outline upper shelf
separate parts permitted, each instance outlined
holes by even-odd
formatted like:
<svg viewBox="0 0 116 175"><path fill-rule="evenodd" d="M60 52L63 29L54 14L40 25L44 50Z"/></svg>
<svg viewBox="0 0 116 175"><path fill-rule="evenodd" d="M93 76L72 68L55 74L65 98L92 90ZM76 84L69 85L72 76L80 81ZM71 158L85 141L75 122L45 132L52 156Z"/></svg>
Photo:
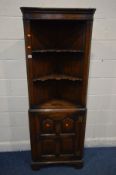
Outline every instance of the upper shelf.
<svg viewBox="0 0 116 175"><path fill-rule="evenodd" d="M85 51L81 50L71 50L65 49L61 50L57 49L44 49L40 50L32 50L33 55L35 53L82 53Z"/></svg>
<svg viewBox="0 0 116 175"><path fill-rule="evenodd" d="M53 74L55 75L47 75L39 78L35 78L34 77L33 82L43 81L50 80L66 80L77 81L81 82L82 80L82 78L72 76L68 75L57 75Z"/></svg>

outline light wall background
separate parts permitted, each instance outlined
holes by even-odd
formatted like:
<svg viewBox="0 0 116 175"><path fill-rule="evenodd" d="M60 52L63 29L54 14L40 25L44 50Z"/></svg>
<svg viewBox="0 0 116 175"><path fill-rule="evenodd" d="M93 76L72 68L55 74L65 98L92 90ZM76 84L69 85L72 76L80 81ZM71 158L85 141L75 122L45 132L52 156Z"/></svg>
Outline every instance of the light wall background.
<svg viewBox="0 0 116 175"><path fill-rule="evenodd" d="M90 71L89 77L88 100L87 104L88 108L87 122L86 133L85 146L116 146L116 0L70 0L72 1L64 0L0 0L0 151L25 150L30 149L29 140L28 117L27 110L28 112L28 99L27 86L26 67L25 62L24 39L23 28L22 15L19 8L21 6L49 7L70 7L74 8L79 7L92 8L97 8L93 27L92 46L91 52Z"/></svg>

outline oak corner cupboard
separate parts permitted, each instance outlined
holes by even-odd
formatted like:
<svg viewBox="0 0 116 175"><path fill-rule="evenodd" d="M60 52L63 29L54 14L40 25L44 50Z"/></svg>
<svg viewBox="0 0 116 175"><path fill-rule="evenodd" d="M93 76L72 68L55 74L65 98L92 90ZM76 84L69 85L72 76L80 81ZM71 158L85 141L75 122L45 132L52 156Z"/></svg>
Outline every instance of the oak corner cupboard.
<svg viewBox="0 0 116 175"><path fill-rule="evenodd" d="M38 169L44 165L53 165L57 164L66 165L71 165L80 169L83 165L83 156L84 140L86 120L86 110L87 87L89 67L90 43L91 43L92 25L95 9L83 9L77 8L73 9L55 8L43 8L21 7L23 15L25 41L26 59L29 97L29 116L30 134L31 146L32 162L31 164L33 169Z"/></svg>

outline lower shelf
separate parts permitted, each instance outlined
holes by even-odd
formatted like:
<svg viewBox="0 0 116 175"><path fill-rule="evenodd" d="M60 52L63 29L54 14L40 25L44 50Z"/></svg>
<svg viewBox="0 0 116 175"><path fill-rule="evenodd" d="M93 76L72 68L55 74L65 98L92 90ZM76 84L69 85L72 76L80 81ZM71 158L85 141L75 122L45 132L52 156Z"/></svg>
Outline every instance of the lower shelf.
<svg viewBox="0 0 116 175"><path fill-rule="evenodd" d="M52 74L54 75L48 75L38 78L34 78L33 81L34 82L44 81L42 82L49 80L68 80L82 82L82 78L78 77L76 77L69 75L64 75L60 74L62 75L56 74Z"/></svg>
<svg viewBox="0 0 116 175"><path fill-rule="evenodd" d="M44 103L41 105L40 104L40 108L45 109L49 108L56 109L61 108L59 109L66 108L73 108L77 107L75 104L64 100L52 100L48 101Z"/></svg>
<svg viewBox="0 0 116 175"><path fill-rule="evenodd" d="M66 109L67 110L71 110L69 109L74 110L72 109L81 110L85 110L85 108L84 107L80 105L76 105L75 103L71 103L71 102L65 100L61 100L53 99L54 100L49 100L45 102L40 104L41 105L35 105L31 107L31 110L34 111L47 109L45 110L49 109L59 110L57 109L61 110Z"/></svg>

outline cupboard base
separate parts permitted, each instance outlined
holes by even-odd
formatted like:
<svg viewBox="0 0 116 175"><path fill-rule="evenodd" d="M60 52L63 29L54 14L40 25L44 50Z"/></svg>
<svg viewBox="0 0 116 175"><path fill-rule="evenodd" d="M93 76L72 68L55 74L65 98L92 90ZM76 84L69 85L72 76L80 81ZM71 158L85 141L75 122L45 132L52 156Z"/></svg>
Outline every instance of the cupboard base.
<svg viewBox="0 0 116 175"><path fill-rule="evenodd" d="M47 162L32 162L31 165L32 170L38 170L44 167L51 166L51 165L54 166L52 165L57 166L65 166L63 165L68 166L72 166L77 169L79 169L83 167L83 160L76 160L72 161L62 161L58 162L60 161L55 161L51 162L53 161Z"/></svg>

